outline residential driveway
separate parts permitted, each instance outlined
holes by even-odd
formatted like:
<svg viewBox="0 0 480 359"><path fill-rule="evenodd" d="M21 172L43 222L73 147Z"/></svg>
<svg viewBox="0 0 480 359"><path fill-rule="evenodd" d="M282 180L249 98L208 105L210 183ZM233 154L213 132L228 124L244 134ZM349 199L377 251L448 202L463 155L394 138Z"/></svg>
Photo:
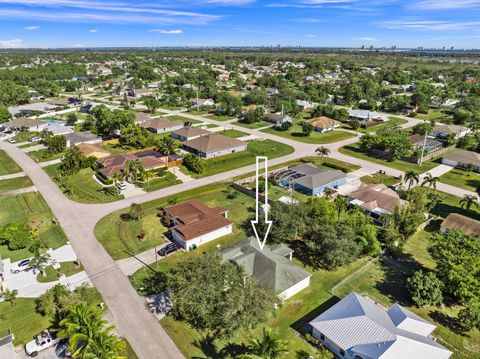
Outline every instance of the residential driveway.
<svg viewBox="0 0 480 359"><path fill-rule="evenodd" d="M178 167L172 167L168 169L168 172L172 173L175 177L184 183L185 182L189 182L194 181L194 178L181 172Z"/></svg>
<svg viewBox="0 0 480 359"><path fill-rule="evenodd" d="M62 159L60 158L58 159L56 159L48 161L43 162L39 162L39 166L43 168L44 167L45 167L56 164L61 163Z"/></svg>
<svg viewBox="0 0 480 359"><path fill-rule="evenodd" d="M422 177L428 173L429 173L434 177L439 177L448 172L452 170L453 168L452 166L448 166L443 164L441 164L423 174Z"/></svg>
<svg viewBox="0 0 480 359"><path fill-rule="evenodd" d="M147 192L131 183L125 181L123 182L126 186L126 189L122 190L121 193L125 198L130 198L134 197L147 193Z"/></svg>
<svg viewBox="0 0 480 359"><path fill-rule="evenodd" d="M158 255L157 256L154 247L132 257L127 258L116 261L118 266L123 273L127 276L133 275L137 271L145 266L153 263L157 260L161 260L165 257ZM157 252L162 248L169 244L169 242L165 242L158 246L157 247Z"/></svg>
<svg viewBox="0 0 480 359"><path fill-rule="evenodd" d="M4 175L0 176L0 180L12 179L15 178L24 177L25 175L25 173L23 172L19 172L17 173Z"/></svg>
<svg viewBox="0 0 480 359"><path fill-rule="evenodd" d="M37 356L34 358L39 359L58 359L57 354L56 356L54 346L43 351L39 352ZM31 359L31 357L26 354L24 350L19 351L15 353L15 358L18 359Z"/></svg>
<svg viewBox="0 0 480 359"><path fill-rule="evenodd" d="M33 192L37 191L35 190L37 189L33 186L28 187L19 189L2 192L0 192L0 195L4 196L9 195L14 195L26 193Z"/></svg>

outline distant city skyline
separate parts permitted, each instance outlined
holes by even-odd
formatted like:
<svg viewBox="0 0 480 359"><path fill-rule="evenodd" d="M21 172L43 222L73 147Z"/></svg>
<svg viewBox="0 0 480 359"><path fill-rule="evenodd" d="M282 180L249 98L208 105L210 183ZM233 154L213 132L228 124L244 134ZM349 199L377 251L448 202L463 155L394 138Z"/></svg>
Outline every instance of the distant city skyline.
<svg viewBox="0 0 480 359"><path fill-rule="evenodd" d="M358 47L362 46L412 48L422 47L427 48L480 48L480 0L268 0L201 0L193 1L179 0L143 1L109 0L0 0L0 48L23 48L52 47L56 48L113 47L210 46L277 46L334 47Z"/></svg>

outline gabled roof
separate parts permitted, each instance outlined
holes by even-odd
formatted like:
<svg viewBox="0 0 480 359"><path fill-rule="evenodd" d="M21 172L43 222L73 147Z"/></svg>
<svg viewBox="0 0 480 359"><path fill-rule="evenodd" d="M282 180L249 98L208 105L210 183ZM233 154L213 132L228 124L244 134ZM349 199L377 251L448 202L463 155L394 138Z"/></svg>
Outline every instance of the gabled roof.
<svg viewBox="0 0 480 359"><path fill-rule="evenodd" d="M178 130L172 132L172 134L176 134L176 135L188 138L192 137L205 135L211 133L210 131L198 127L190 126L186 126Z"/></svg>
<svg viewBox="0 0 480 359"><path fill-rule="evenodd" d="M312 164L308 163L288 168L292 171L299 174L304 174L304 176L295 179L290 182L300 185L313 190L313 189L330 184L338 180L346 177L345 173L339 170L321 170Z"/></svg>
<svg viewBox="0 0 480 359"><path fill-rule="evenodd" d="M380 306L368 298L353 292L309 323L310 325L320 332L342 349L349 352L353 357L356 353L370 358L393 359L403 358L416 359L448 359L452 353L425 334L427 325L431 333L433 325L397 304L388 310ZM405 319L409 321L408 330L404 329Z"/></svg>
<svg viewBox="0 0 480 359"><path fill-rule="evenodd" d="M480 221L467 217L457 213L450 213L441 224L441 227L448 229L457 229L464 233L468 235L474 234L475 235L480 235Z"/></svg>
<svg viewBox="0 0 480 359"><path fill-rule="evenodd" d="M21 117L23 118L17 118L3 124L3 126L5 126L11 128L32 127L38 126L47 125L46 121L39 120L37 119L27 118Z"/></svg>
<svg viewBox="0 0 480 359"><path fill-rule="evenodd" d="M451 134L457 134L463 131L469 130L468 129L468 128L464 126L457 125L451 124L438 124L434 127L433 131L434 133Z"/></svg>
<svg viewBox="0 0 480 359"><path fill-rule="evenodd" d="M81 151L87 157L95 153L102 154L106 155L107 157L110 153L106 150L99 146L95 144L81 143L77 146Z"/></svg>
<svg viewBox="0 0 480 359"><path fill-rule="evenodd" d="M349 197L355 199L355 203L369 210L379 209L388 211L389 212L393 212L396 207L401 207L404 202L399 196L396 192L389 188L384 184L380 183L381 184L375 184L369 185L354 191L349 194Z"/></svg>
<svg viewBox="0 0 480 359"><path fill-rule="evenodd" d="M311 276L311 274L285 257L285 255L291 253L286 246L270 248L267 246L260 250L256 237L251 237L247 239L218 252L223 259L232 261L243 267L246 275L252 275L261 286L267 286L273 289L276 294L280 294L294 285Z"/></svg>
<svg viewBox="0 0 480 359"><path fill-rule="evenodd" d="M184 146L194 149L200 152L206 153L218 151L226 149L233 148L241 146L245 144L244 142L237 139L233 138L214 133L211 133L206 135L184 142Z"/></svg>
<svg viewBox="0 0 480 359"><path fill-rule="evenodd" d="M159 129L165 129L184 126L182 121L173 121L163 118L159 118L157 119L150 119L140 123L140 126L144 128Z"/></svg>
<svg viewBox="0 0 480 359"><path fill-rule="evenodd" d="M444 159L452 161L454 161L465 164L471 164L475 166L480 166L480 154L472 151L461 150L459 151L452 152L443 157L445 158Z"/></svg>
<svg viewBox="0 0 480 359"><path fill-rule="evenodd" d="M316 128L323 128L321 129L330 128L336 126L340 126L341 124L340 122L325 116L321 116L304 121L310 124Z"/></svg>
<svg viewBox="0 0 480 359"><path fill-rule="evenodd" d="M103 140L95 134L90 131L81 131L83 132L79 132L69 133L64 135L70 142L73 145L79 144L79 143L96 141L100 142Z"/></svg>

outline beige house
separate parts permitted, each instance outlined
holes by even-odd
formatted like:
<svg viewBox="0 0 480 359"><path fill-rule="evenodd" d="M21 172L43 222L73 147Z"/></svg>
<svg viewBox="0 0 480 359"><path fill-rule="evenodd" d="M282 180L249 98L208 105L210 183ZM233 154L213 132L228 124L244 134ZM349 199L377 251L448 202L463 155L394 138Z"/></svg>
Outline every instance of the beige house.
<svg viewBox="0 0 480 359"><path fill-rule="evenodd" d="M480 221L473 219L457 213L450 213L441 224L440 230L443 234L449 230L456 229L462 232L467 235L480 235Z"/></svg>
<svg viewBox="0 0 480 359"><path fill-rule="evenodd" d="M86 157L88 157L92 156L98 159L101 158L107 157L111 154L109 152L98 145L94 144L84 143L82 143L77 146Z"/></svg>
<svg viewBox="0 0 480 359"><path fill-rule="evenodd" d="M192 140L187 141L183 143L183 148L187 151L207 159L220 156L234 153L248 149L247 148L247 143L234 138L229 137L214 133L212 133L207 135L201 136Z"/></svg>

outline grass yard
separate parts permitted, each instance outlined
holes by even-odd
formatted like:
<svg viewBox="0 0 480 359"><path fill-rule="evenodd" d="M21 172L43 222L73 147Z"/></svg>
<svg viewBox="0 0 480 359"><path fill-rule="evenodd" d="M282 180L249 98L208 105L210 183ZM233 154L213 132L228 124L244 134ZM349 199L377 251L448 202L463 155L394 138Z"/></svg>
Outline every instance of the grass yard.
<svg viewBox="0 0 480 359"><path fill-rule="evenodd" d="M316 156L311 156L309 157L304 157L304 158L288 162L272 167L271 169L276 169L284 167L289 167L298 165L306 163L312 163L320 169L329 170L333 169L337 169L341 170L346 173L352 172L361 168L354 164L347 163L333 158Z"/></svg>
<svg viewBox="0 0 480 359"><path fill-rule="evenodd" d="M450 119L453 117L445 113L441 112L443 111L430 109L428 113L426 114L417 113L416 118L424 120L435 120L439 121L443 119Z"/></svg>
<svg viewBox="0 0 480 359"><path fill-rule="evenodd" d="M465 170L457 168L455 168L439 177L441 182L475 192L480 186L480 174L475 172L469 172Z"/></svg>
<svg viewBox="0 0 480 359"><path fill-rule="evenodd" d="M64 193L66 196L75 201L82 203L105 203L115 201L123 198L123 195L118 196L115 194L106 193L101 185L93 178L94 172L91 168L87 168L74 175L68 177L64 180L72 191ZM47 174L60 186L60 182L57 177L57 170L60 164L55 164L44 168Z"/></svg>
<svg viewBox="0 0 480 359"><path fill-rule="evenodd" d="M14 307L8 302L0 302L0 315L5 317L0 322L0 332L9 329L14 333L15 337L14 345L20 346L31 340L34 336L47 328L51 325L50 318L43 316L36 312L35 307L35 299L29 298L19 298L14 301Z"/></svg>
<svg viewBox="0 0 480 359"><path fill-rule="evenodd" d="M189 122L193 124L203 123L202 122L202 121L197 120L188 118L178 115L175 115L171 116L165 116L166 119L185 122Z"/></svg>
<svg viewBox="0 0 480 359"><path fill-rule="evenodd" d="M48 156L48 150L46 148L35 151L28 152L28 154L31 158L37 162L44 162L62 158L64 154L64 152L59 153Z"/></svg>
<svg viewBox="0 0 480 359"><path fill-rule="evenodd" d="M239 121L238 121L234 123L236 124L234 125L251 129L255 129L270 126L272 126L272 123L266 121L262 121L256 122L250 124Z"/></svg>
<svg viewBox="0 0 480 359"><path fill-rule="evenodd" d="M243 132L233 129L227 129L216 133L229 137L233 138L237 138L250 135L247 133Z"/></svg>
<svg viewBox="0 0 480 359"><path fill-rule="evenodd" d="M380 164L385 166L394 168L405 172L412 170L418 173L423 173L428 171L440 164L440 158L446 155L448 152L442 154L437 157L427 161L425 161L420 165L408 162L401 160L397 160L389 161L369 156L360 150L358 143L355 143L341 148L340 147L339 151L344 154L372 162Z"/></svg>
<svg viewBox="0 0 480 359"><path fill-rule="evenodd" d="M201 175L188 171L185 167L181 167L182 172L196 178L205 177L224 172L245 166L254 164L256 156L267 156L271 159L284 156L292 153L295 150L290 146L270 140L249 140L247 150L231 154L209 159L207 161L207 170Z"/></svg>
<svg viewBox="0 0 480 359"><path fill-rule="evenodd" d="M390 128L395 126L399 126L404 124L408 122L407 120L401 118L391 117L390 116L389 120L379 125L368 128L365 132L368 133L376 132L377 131Z"/></svg>
<svg viewBox="0 0 480 359"><path fill-rule="evenodd" d="M172 202L177 203L181 203L193 199L197 199L212 207L215 206L223 206L228 209L230 219L235 222L234 236L238 236L242 232L238 225L242 223L249 217L249 211L254 205L254 199L240 193L235 200L228 199L227 196L232 190L228 184L223 183L221 184L213 184L188 191L175 195L163 198L143 204L144 214L140 221L128 220L122 219L122 215L128 213L129 209L113 212L98 222L95 228L95 233L96 237L114 259L125 258L154 247L153 235L156 237L157 245L163 242L163 235L167 230L161 223L157 216L160 209L167 206L170 206ZM144 241L139 241L138 236L142 232L146 233Z"/></svg>
<svg viewBox="0 0 480 359"><path fill-rule="evenodd" d="M376 173L374 174L361 177L361 181L366 184L375 184L382 183L386 185L387 186L391 186L399 183L401 179L381 173Z"/></svg>
<svg viewBox="0 0 480 359"><path fill-rule="evenodd" d="M37 281L41 283L45 283L52 282L58 280L59 275L64 274L67 278L82 271L83 269L81 265L77 265L77 263L73 261L67 262L60 262L60 269L57 271L53 266L49 266L45 268L45 272L46 276L41 273L37 273Z"/></svg>
<svg viewBox="0 0 480 359"><path fill-rule="evenodd" d="M145 181L142 186L143 189L147 191L153 191L167 187L177 184L182 183L182 182L175 177L172 173L166 171L162 177L155 177L151 179L149 183Z"/></svg>
<svg viewBox="0 0 480 359"><path fill-rule="evenodd" d="M36 230L39 237L43 237L47 242L50 247L54 249L58 248L66 243L67 239L62 229L57 225L52 222L53 215L46 203L40 194L31 192L24 194L12 196L3 196L0 202L0 226L12 223L25 223L31 228ZM12 251L3 245L0 248L0 255L2 259L9 258L14 262L32 256L26 249Z"/></svg>
<svg viewBox="0 0 480 359"><path fill-rule="evenodd" d="M314 131L308 136L304 136L302 132L301 126L299 124L295 124L287 131L276 130L275 128L268 128L260 131L267 133L294 140L310 144L326 144L340 141L356 136L349 132L338 130L329 131L322 133Z"/></svg>
<svg viewBox="0 0 480 359"><path fill-rule="evenodd" d="M0 175L4 175L16 173L23 171L21 169L5 151L1 150L0 151Z"/></svg>
<svg viewBox="0 0 480 359"><path fill-rule="evenodd" d="M28 187L33 185L29 177L24 176L26 177L20 177L11 179L1 180L0 181L0 193Z"/></svg>
<svg viewBox="0 0 480 359"><path fill-rule="evenodd" d="M214 348L204 345L204 338L202 334L188 324L167 316L159 322L186 357L217 357L213 354L228 343L247 343L249 338L260 338L263 327L276 331L281 338L288 341L290 352L286 357L294 357L295 353L303 351L313 355L316 350L299 336L297 330L302 330L308 322L337 302L338 298L329 293L332 286L351 272L363 265L366 259L361 259L348 266L343 267L335 271L327 271L321 270L313 271L309 287L289 299L266 321L265 325L261 325L251 330L238 331L230 340L214 340ZM158 272L165 272L189 256L197 256L202 254L198 251L193 252L177 253L159 262ZM152 269L144 268L133 275L131 279L133 284L137 289L149 283L148 279L152 277ZM202 247L202 252L214 252L218 250L214 245L207 248L207 245ZM312 272L311 267L306 269Z"/></svg>
<svg viewBox="0 0 480 359"><path fill-rule="evenodd" d="M25 142L28 141L29 138L33 136L37 136L41 133L39 132L33 132L25 131L21 131L17 133L13 138L17 143Z"/></svg>
<svg viewBox="0 0 480 359"><path fill-rule="evenodd" d="M436 325L437 329L433 333L440 343L454 352L452 358L457 359L478 358L478 349L480 345L480 334L479 330L474 330L466 336L456 333L449 329L447 322L450 316L458 314L459 307L442 307L430 306L418 308L411 302L406 287L406 279L416 270L423 268L433 268L435 264L427 250L430 233L438 232L438 225L428 225L426 230L420 231L410 238L405 248L405 253L398 261L387 257L379 260L358 273L337 288L334 293L340 297L344 296L353 291L366 295L387 307L397 302L402 305L406 306L415 313Z"/></svg>
<svg viewBox="0 0 480 359"><path fill-rule="evenodd" d="M226 121L231 120L236 118L235 116L219 115L210 115L212 116L208 116L208 118L217 121Z"/></svg>

